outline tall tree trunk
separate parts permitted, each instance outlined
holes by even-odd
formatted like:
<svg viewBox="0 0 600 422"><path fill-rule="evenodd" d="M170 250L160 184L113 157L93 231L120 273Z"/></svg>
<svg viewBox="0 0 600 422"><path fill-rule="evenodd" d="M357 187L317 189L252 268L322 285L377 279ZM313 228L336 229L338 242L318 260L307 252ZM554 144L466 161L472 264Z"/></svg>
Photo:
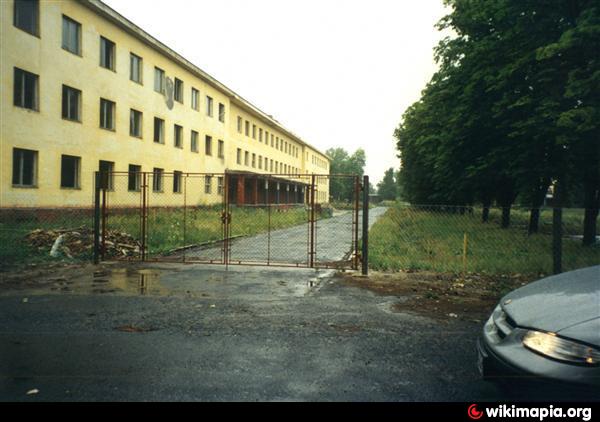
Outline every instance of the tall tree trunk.
<svg viewBox="0 0 600 422"><path fill-rule="evenodd" d="M513 180L506 178L499 181L501 188L497 193L498 200L498 204L501 206L502 210L501 228L508 228L510 225L510 214L512 205L516 199L517 193L515 188L515 184Z"/></svg>
<svg viewBox="0 0 600 422"><path fill-rule="evenodd" d="M596 221L599 213L600 205L600 186L598 186L592 182L587 182L584 187L585 191L584 196L584 204L585 208L583 230L583 245L588 246L593 245L596 241L597 225Z"/></svg>
<svg viewBox="0 0 600 422"><path fill-rule="evenodd" d="M540 209L544 202L545 197L551 180L544 180L539 187L534 193L532 201L532 207L530 211L530 216L528 228L528 234L530 235L539 232L539 227Z"/></svg>
<svg viewBox="0 0 600 422"><path fill-rule="evenodd" d="M511 203L510 205L502 207L502 213L501 228L508 228L510 225L510 221Z"/></svg>
<svg viewBox="0 0 600 422"><path fill-rule="evenodd" d="M489 215L490 209L492 202L492 196L490 195L483 195L482 200L482 222L486 224L489 220Z"/></svg>
<svg viewBox="0 0 600 422"><path fill-rule="evenodd" d="M489 220L489 216L490 206L489 204L485 204L483 205L482 214L482 221L483 223L487 223Z"/></svg>

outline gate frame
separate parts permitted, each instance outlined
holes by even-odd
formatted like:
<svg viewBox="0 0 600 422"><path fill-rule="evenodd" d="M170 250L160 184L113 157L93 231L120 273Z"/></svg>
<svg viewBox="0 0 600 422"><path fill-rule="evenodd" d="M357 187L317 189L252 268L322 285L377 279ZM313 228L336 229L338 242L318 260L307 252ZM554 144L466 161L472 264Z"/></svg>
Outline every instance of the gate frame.
<svg viewBox="0 0 600 422"><path fill-rule="evenodd" d="M187 181L190 176L223 176L223 197L221 203L221 261L209 263L223 265L227 268L230 264L235 265L293 267L323 269L341 267L329 265L320 266L317 259L316 181L318 177L325 177L330 181L335 177L352 178L354 185L354 204L352 212L352 237L349 263L352 270L358 270L360 262L364 276L368 273L368 212L369 202L368 189L369 177L364 175L362 184L358 175L346 174L302 174L246 173L231 171L222 173L183 173L184 244L186 237L187 211ZM269 191L273 178L295 177L299 179L310 177L310 184L305 185L305 196L302 203L309 206L308 220L307 261L306 265L287 263L271 263L270 251L271 215L272 204ZM240 262L231 262L231 232L232 220L230 190L232 176L250 174L257 178L262 177L268 184L264 206L268 209L267 263ZM94 218L93 222L94 236L93 263L97 264L105 260L107 224L109 213L107 186L102 186L102 172L94 171ZM158 258L152 259L148 257L148 225L149 193L148 176L152 172L140 172L140 201L139 205L140 249L139 262L164 261ZM363 192L362 237L362 247L359 255L359 226L361 191ZM186 261L184 250L182 263L208 263L204 261ZM118 175L129 175L130 172L110 172L111 176Z"/></svg>

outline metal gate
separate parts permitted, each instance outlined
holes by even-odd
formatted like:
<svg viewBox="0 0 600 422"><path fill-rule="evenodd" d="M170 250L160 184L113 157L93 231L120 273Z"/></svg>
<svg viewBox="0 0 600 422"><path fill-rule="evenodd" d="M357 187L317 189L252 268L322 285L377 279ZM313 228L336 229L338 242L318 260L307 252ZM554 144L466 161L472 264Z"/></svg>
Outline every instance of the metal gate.
<svg viewBox="0 0 600 422"><path fill-rule="evenodd" d="M153 172L97 172L95 178L95 260L165 261L199 263L358 269L361 263L360 238L362 222L360 218L361 208L368 213L368 194L362 187L368 185L368 177L361 182L360 176L348 175L260 174L245 172L207 173L166 173L156 168ZM332 187L338 196L331 201Z"/></svg>

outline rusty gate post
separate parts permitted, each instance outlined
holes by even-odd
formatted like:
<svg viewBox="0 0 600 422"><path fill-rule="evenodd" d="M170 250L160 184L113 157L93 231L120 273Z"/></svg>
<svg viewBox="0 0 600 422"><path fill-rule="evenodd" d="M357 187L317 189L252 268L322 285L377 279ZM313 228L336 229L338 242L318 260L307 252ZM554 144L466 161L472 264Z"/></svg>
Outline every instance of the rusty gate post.
<svg viewBox="0 0 600 422"><path fill-rule="evenodd" d="M222 227L223 239L223 262L225 265L227 271L229 262L229 240L231 229L230 222L231 224L231 214L230 210L231 204L230 192L231 174L226 172L224 175L225 193L223 197ZM238 176L236 190L236 195L238 202L239 200L240 175Z"/></svg>
<svg viewBox="0 0 600 422"><path fill-rule="evenodd" d="M310 253L309 251L310 259L310 268L314 268L315 254L315 177L314 173L311 177L310 205Z"/></svg>
<svg viewBox="0 0 600 422"><path fill-rule="evenodd" d="M359 176L355 176L355 200L353 220L353 240L354 256L353 269L356 270L358 269L359 260L358 235L359 218L360 196L360 180Z"/></svg>
<svg viewBox="0 0 600 422"><path fill-rule="evenodd" d="M141 196L142 194L141 202L141 260L142 262L146 261L147 248L146 244L147 236L147 208L148 204L147 197L147 173L143 171L142 176Z"/></svg>
<svg viewBox="0 0 600 422"><path fill-rule="evenodd" d="M363 180L363 208L362 225L363 223L362 232L362 275L368 275L368 243L369 221L369 176L364 175Z"/></svg>
<svg viewBox="0 0 600 422"><path fill-rule="evenodd" d="M95 172L95 176L94 181L95 185L94 204L94 243L93 260L94 264L98 264L100 259L100 177L99 172Z"/></svg>
<svg viewBox="0 0 600 422"><path fill-rule="evenodd" d="M101 229L102 233L101 248L101 259L103 260L105 259L106 245L106 231L107 209L107 201L106 188L102 182L100 177L101 184L100 182L102 196L101 219Z"/></svg>

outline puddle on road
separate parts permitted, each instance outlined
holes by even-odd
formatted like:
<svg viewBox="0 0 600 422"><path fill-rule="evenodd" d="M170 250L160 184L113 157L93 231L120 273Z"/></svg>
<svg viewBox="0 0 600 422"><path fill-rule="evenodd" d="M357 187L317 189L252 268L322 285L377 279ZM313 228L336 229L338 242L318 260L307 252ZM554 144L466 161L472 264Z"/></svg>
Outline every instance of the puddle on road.
<svg viewBox="0 0 600 422"><path fill-rule="evenodd" d="M189 267L182 270L177 270L161 268L141 269L114 268L99 270L83 277L47 279L42 279L36 287L29 289L30 294L105 294L135 296L183 296L200 299L241 296L284 297L303 297L319 287L321 278L308 275L298 277L297 273L274 272L262 269L238 271L215 271Z"/></svg>

